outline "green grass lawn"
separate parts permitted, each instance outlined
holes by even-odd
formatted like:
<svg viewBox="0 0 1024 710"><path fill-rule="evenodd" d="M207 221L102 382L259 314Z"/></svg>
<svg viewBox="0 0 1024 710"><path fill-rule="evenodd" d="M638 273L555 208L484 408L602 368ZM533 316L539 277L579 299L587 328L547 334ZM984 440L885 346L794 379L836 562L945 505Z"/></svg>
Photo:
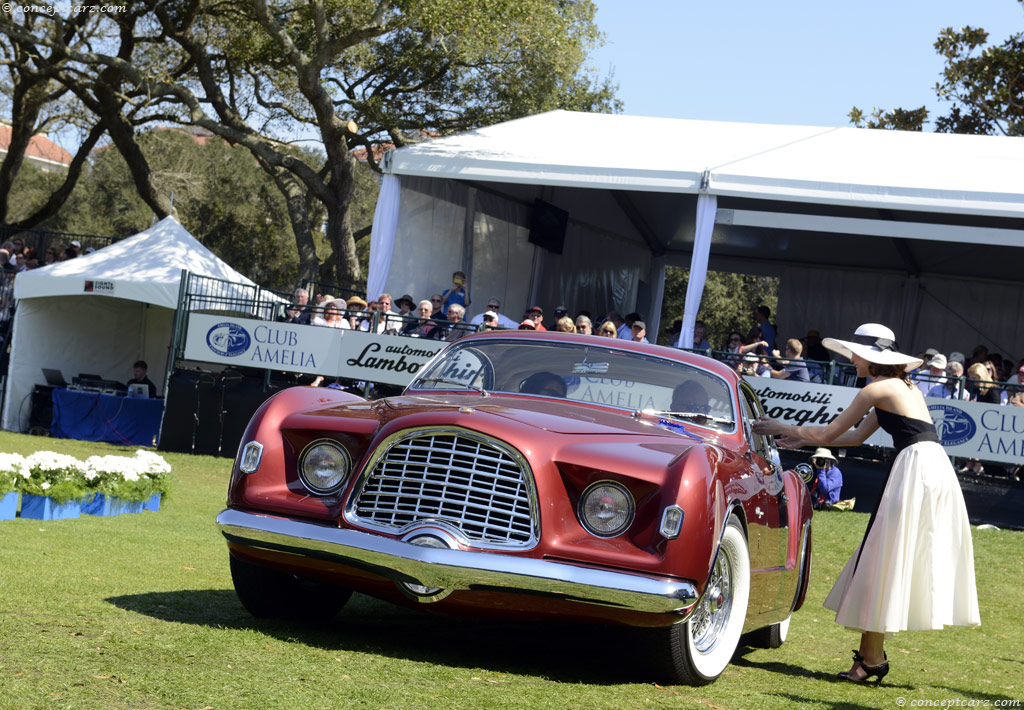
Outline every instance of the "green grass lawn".
<svg viewBox="0 0 1024 710"><path fill-rule="evenodd" d="M978 585L983 625L979 628L898 634L887 646L893 668L880 688L833 682L834 673L848 667L857 636L835 625L820 603L862 534L868 516L855 513L816 514L812 580L805 607L794 615L788 642L778 650L742 649L717 683L701 688L656 685L646 680L643 663L627 631L602 627L447 618L401 608L358 595L333 622L315 628L251 618L238 602L231 585L225 545L213 522L224 503L229 461L165 453L174 468L175 486L159 513L48 522L20 520L0 522L0 707L5 708L491 708L779 708L899 708L899 699L957 702L1024 699L1024 532L974 530ZM0 451L28 454L44 448L84 457L95 454L134 453L111 446L0 433Z"/></svg>

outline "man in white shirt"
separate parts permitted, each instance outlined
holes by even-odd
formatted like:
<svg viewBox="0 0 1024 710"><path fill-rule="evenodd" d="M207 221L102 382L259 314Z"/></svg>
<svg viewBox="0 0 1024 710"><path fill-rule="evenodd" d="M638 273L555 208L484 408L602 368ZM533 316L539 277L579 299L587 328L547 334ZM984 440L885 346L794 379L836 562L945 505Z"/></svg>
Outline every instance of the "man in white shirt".
<svg viewBox="0 0 1024 710"><path fill-rule="evenodd" d="M937 385L941 384L946 373L947 363L946 357L942 353L937 353L925 364L925 368L918 373L919 376L915 377L917 387L924 395L928 396L931 389ZM925 377L920 377L920 375L925 375Z"/></svg>
<svg viewBox="0 0 1024 710"><path fill-rule="evenodd" d="M496 314L498 326L502 328L514 329L518 328L519 324L506 316L501 311L501 301L497 298L491 298L487 300L487 305L485 312L475 315L469 322L475 325L480 325L483 321L484 313L489 311Z"/></svg>
<svg viewBox="0 0 1024 710"><path fill-rule="evenodd" d="M939 398L969 400L969 394L965 386L960 389L959 397L957 395L957 389L960 385L959 378L964 374L963 365L958 362L949 362L945 370L945 380L933 385L928 392L926 396Z"/></svg>

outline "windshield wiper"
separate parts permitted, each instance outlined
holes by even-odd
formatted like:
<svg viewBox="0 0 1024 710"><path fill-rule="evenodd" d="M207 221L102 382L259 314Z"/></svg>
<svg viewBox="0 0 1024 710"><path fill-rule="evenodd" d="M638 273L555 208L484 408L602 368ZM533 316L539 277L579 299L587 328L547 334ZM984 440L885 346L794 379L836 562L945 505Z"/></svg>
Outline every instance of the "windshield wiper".
<svg viewBox="0 0 1024 710"><path fill-rule="evenodd" d="M648 410L642 410L642 414L647 415L663 416L678 419L693 421L699 423L712 423L724 426L732 426L736 423L731 419L719 417L697 412L680 412L646 409Z"/></svg>
<svg viewBox="0 0 1024 710"><path fill-rule="evenodd" d="M490 396L488 392L481 387L444 378L435 377L433 378L424 378L417 381L421 383L438 383L454 385L467 388L475 391L483 397L486 397Z"/></svg>

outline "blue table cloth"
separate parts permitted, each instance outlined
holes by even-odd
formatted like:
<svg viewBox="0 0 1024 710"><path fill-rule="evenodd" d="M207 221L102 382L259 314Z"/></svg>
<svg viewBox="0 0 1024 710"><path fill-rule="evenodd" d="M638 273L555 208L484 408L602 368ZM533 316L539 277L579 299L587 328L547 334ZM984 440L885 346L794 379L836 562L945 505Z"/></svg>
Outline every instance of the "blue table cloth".
<svg viewBox="0 0 1024 710"><path fill-rule="evenodd" d="M159 430L163 407L163 399L140 399L58 388L52 391L53 409L52 435L59 438L107 442L116 444L154 446Z"/></svg>

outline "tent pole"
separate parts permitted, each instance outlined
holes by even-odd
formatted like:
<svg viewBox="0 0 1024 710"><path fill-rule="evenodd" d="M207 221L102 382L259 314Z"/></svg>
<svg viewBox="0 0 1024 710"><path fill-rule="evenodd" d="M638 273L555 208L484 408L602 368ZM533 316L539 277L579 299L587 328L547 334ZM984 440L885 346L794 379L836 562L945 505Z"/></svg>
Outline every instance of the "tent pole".
<svg viewBox="0 0 1024 710"><path fill-rule="evenodd" d="M658 335L660 328L660 320L663 306L664 290L666 270L666 259L663 253L652 257L649 279L652 296L650 311L647 315L648 333L648 339L653 343L657 343Z"/></svg>
<svg viewBox="0 0 1024 710"><path fill-rule="evenodd" d="M701 192L698 196L695 223L694 244L685 299L683 318L677 347L692 347L694 329L706 281L707 267L717 208L717 197L709 193L710 170L705 170L702 180Z"/></svg>
<svg viewBox="0 0 1024 710"><path fill-rule="evenodd" d="M476 201L477 191L475 187L469 186L467 192L467 203L465 214L463 229L463 256L461 269L468 275L470 283L473 284L474 241L474 228L476 209Z"/></svg>

